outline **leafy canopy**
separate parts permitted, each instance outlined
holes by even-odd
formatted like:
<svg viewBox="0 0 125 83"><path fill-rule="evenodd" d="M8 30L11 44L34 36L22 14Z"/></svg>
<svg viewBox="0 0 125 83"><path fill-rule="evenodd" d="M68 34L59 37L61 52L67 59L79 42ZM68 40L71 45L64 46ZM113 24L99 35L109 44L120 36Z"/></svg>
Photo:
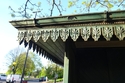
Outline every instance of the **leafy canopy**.
<svg viewBox="0 0 125 83"><path fill-rule="evenodd" d="M18 48L16 48L12 50L6 55L6 63L8 67L7 75L8 74L12 74L10 73L18 74L22 74L22 71L23 69L26 56L26 51L25 53L24 49ZM41 70L42 66L42 64L41 60L39 56L32 52L29 52L28 57L26 62L26 66L25 71L24 70L25 75L29 75L36 70L39 70L37 69Z"/></svg>

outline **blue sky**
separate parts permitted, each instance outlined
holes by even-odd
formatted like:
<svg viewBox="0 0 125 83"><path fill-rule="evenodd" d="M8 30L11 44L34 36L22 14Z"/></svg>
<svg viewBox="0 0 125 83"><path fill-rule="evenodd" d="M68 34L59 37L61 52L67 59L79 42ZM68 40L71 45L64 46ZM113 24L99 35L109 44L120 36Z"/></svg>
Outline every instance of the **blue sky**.
<svg viewBox="0 0 125 83"><path fill-rule="evenodd" d="M6 69L5 70L6 66L4 63L5 63L5 55L12 49L13 49L18 46L18 42L16 41L17 39L17 30L9 23L9 19L10 21L12 19L9 14L8 5L10 4L14 5L14 1L13 3L12 0L2 0L0 3L0 12L1 10L0 15L0 19L1 17L0 22L0 26L1 24L0 29L0 40L1 38L0 45L0 72L4 72Z"/></svg>
<svg viewBox="0 0 125 83"><path fill-rule="evenodd" d="M5 61L5 57L9 52L11 50L19 46L18 44L17 37L17 33L18 33L17 29L16 29L8 22L10 21L14 19L14 20L17 18L12 18L10 15L10 10L8 8L9 4L10 5L14 8L18 8L20 4L19 5L19 0L1 0L0 3L0 73L3 72L5 72L7 68L6 69ZM46 61L48 61L42 58L43 64L46 64ZM23 0L21 1L26 1L24 0Z"/></svg>

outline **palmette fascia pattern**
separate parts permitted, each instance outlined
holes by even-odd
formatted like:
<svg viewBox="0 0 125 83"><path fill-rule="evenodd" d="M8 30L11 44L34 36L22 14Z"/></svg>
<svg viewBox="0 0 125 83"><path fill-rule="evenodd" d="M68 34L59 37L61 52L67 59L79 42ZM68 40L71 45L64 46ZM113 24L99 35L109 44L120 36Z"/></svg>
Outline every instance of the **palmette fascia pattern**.
<svg viewBox="0 0 125 83"><path fill-rule="evenodd" d="M32 37L35 42L37 42L41 37L44 42L45 42L49 39L47 38L51 38L54 43L59 37L59 35L63 42L64 42L68 39L69 35L71 37L73 41L78 41L76 40L80 37L78 36L81 36L85 42L86 41L90 38L90 36L92 37L94 41L98 41L101 35L108 41L110 41L110 40L114 34L119 40L123 40L125 36L125 26L123 25L116 25L114 26L111 25L107 26L88 26L78 27L62 28L54 28L50 29L52 28L46 29L38 29L34 30L36 29L30 30L32 29L26 30L18 30L18 41L20 41L24 39L25 40L28 42L31 40Z"/></svg>

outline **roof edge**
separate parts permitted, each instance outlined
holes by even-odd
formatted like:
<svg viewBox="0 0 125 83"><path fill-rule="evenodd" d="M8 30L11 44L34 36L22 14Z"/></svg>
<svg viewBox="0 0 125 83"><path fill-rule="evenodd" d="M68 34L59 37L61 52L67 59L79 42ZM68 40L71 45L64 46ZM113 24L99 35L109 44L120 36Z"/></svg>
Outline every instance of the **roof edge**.
<svg viewBox="0 0 125 83"><path fill-rule="evenodd" d="M79 23L84 23L88 22L92 23L93 22L110 22L120 20L125 20L125 10L121 10L123 11L113 11L107 12L109 11L94 13L79 14L71 15L62 16L50 17L43 18L33 19L18 20L10 21L10 22L14 27L18 28L23 27L36 26L40 26L53 25L57 24L59 25L64 24Z"/></svg>

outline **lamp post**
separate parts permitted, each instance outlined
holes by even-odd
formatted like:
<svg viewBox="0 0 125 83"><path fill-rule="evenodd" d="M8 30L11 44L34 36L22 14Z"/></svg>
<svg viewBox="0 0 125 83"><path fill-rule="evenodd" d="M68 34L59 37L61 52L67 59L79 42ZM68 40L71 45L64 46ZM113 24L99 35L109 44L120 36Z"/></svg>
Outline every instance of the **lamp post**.
<svg viewBox="0 0 125 83"><path fill-rule="evenodd" d="M16 62L13 62L13 67L12 68L13 74L15 74L15 70Z"/></svg>
<svg viewBox="0 0 125 83"><path fill-rule="evenodd" d="M32 13L35 13L35 19L37 15L37 13L42 12L40 11L35 11Z"/></svg>
<svg viewBox="0 0 125 83"><path fill-rule="evenodd" d="M57 65L56 63L56 68L55 72L54 83L56 83L56 79L58 78L57 69Z"/></svg>
<svg viewBox="0 0 125 83"><path fill-rule="evenodd" d="M30 49L29 45L28 47L25 60L23 69L21 79L20 83L23 83L24 73L25 69L28 56L28 54Z"/></svg>

